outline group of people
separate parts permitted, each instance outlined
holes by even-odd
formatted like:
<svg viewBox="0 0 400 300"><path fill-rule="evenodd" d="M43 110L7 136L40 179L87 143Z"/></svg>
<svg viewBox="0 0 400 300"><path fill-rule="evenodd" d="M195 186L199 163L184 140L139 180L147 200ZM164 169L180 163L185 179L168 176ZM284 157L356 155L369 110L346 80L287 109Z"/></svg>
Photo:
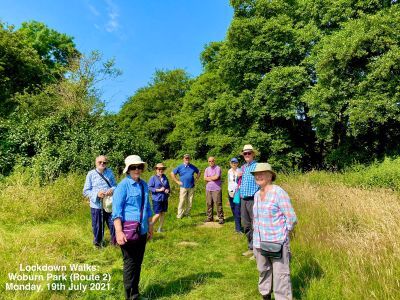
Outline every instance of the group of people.
<svg viewBox="0 0 400 300"><path fill-rule="evenodd" d="M83 192L90 202L92 220L93 242L96 247L101 247L104 235L104 222L110 230L111 244L121 246L123 260L123 279L126 299L139 299L139 280L146 242L152 238L154 224L159 221L158 232L164 232L163 226L168 206L168 198L170 194L170 187L168 179L164 173L166 166L159 162L155 167L155 175L147 182L140 178L147 165L138 155L130 155L125 160L125 167L123 172L127 176L117 185L113 173L107 166L107 156L96 157L96 168L88 172ZM273 291L276 299L292 299L289 262L290 256L289 232L293 230L297 218L288 195L282 188L274 184L276 174L268 163L259 163L254 160L258 153L251 145L245 145L241 153L245 162L240 168L238 158L230 159L230 168L228 172L228 197L235 223L235 231L246 236L248 250L242 254L256 260L259 277L258 287L263 299L270 299ZM184 154L182 163L171 172L171 179L180 186L178 210L177 219L189 216L193 201L195 181L201 177L201 171L190 163L190 154ZM221 169L216 163L214 157L208 157L209 166L205 170L207 215L206 222L214 221L213 210L215 204L219 224L225 224L222 201L221 178ZM104 210L102 200L113 195L112 214ZM131 238L131 222L137 237ZM151 209L149 197L152 193L153 209Z"/></svg>

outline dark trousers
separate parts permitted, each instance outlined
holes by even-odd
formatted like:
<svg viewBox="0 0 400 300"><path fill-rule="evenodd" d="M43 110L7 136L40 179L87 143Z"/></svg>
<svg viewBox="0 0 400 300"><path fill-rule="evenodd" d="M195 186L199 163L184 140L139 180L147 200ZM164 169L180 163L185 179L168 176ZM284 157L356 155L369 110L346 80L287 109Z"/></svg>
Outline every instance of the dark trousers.
<svg viewBox="0 0 400 300"><path fill-rule="evenodd" d="M253 248L253 213L254 198L252 198L253 200L246 200L242 199L241 202L241 220L245 235L246 235L248 242L248 249L252 250Z"/></svg>
<svg viewBox="0 0 400 300"><path fill-rule="evenodd" d="M125 291L125 297L130 300L139 298L139 286L141 267L144 255L147 238L147 234L143 234L145 235L141 235L139 240L135 242L129 242L121 246L121 249L123 257L123 280Z"/></svg>
<svg viewBox="0 0 400 300"><path fill-rule="evenodd" d="M93 244L99 246L100 246L103 240L104 236L104 223L106 223L110 231L111 241L112 245L116 243L115 234L115 230L114 225L112 219L112 214L107 212L102 209L91 208L92 225L92 229L94 237Z"/></svg>
<svg viewBox="0 0 400 300"><path fill-rule="evenodd" d="M235 224L235 229L237 232L241 232L242 231L241 224L241 216L240 209L241 211L240 203L238 204L233 202L233 198L229 196L228 196L231 209L234 218Z"/></svg>
<svg viewBox="0 0 400 300"><path fill-rule="evenodd" d="M206 195L207 213L207 219L209 220L213 220L213 208L214 204L215 204L217 211L217 213L219 220L224 220L224 216L222 202L222 191L220 190L218 191L206 191Z"/></svg>

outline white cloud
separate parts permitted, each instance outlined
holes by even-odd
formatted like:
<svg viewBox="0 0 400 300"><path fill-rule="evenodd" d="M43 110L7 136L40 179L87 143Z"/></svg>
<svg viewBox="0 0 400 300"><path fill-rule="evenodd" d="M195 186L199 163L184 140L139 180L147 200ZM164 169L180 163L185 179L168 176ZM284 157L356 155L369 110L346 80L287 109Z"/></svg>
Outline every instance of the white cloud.
<svg viewBox="0 0 400 300"><path fill-rule="evenodd" d="M100 16L100 12L98 11L96 7L90 4L88 4L88 7L91 13L95 16Z"/></svg>
<svg viewBox="0 0 400 300"><path fill-rule="evenodd" d="M110 32L114 32L118 30L120 26L119 23L119 9L117 5L111 0L106 0L107 8L107 13L108 19L105 27L106 31Z"/></svg>

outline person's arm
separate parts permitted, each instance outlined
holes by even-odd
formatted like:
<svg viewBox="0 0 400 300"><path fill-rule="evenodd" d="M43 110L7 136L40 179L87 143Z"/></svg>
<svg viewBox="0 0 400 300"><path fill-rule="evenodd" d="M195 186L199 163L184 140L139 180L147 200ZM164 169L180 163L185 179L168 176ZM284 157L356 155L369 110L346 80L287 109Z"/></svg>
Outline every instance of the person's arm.
<svg viewBox="0 0 400 300"><path fill-rule="evenodd" d="M154 176L152 176L149 181L148 183L148 187L152 193L158 192L157 191L155 184L156 186L156 184Z"/></svg>
<svg viewBox="0 0 400 300"><path fill-rule="evenodd" d="M172 173L171 171L171 177L177 184L181 186L182 184L183 183L179 180L178 179L173 171Z"/></svg>
<svg viewBox="0 0 400 300"><path fill-rule="evenodd" d="M148 231L147 240L151 240L152 239L154 230L153 227L152 217L149 217L148 220Z"/></svg>
<svg viewBox="0 0 400 300"><path fill-rule="evenodd" d="M197 174L196 180L200 180L199 179L201 175L201 171L195 167L195 171Z"/></svg>
<svg viewBox="0 0 400 300"><path fill-rule="evenodd" d="M293 208L289 197L287 193L282 189L277 194L278 198L279 196L278 203L279 207L281 211L284 215L286 219L286 224L288 231L293 231L294 227L297 222L297 217Z"/></svg>
<svg viewBox="0 0 400 300"><path fill-rule="evenodd" d="M153 224L152 222L153 212L150 205L149 196L147 192L147 200L145 201L145 205L146 213L148 220L147 218L148 224L148 232L147 239L149 240L152 238L153 234Z"/></svg>
<svg viewBox="0 0 400 300"><path fill-rule="evenodd" d="M169 194L168 193L170 192L170 188L169 181L166 175L164 175L165 183L165 193Z"/></svg>
<svg viewBox="0 0 400 300"><path fill-rule="evenodd" d="M218 167L217 166L216 173L214 176L208 177L212 180L209 181L215 181L219 179L220 179L221 175L221 169Z"/></svg>
<svg viewBox="0 0 400 300"><path fill-rule="evenodd" d="M122 222L123 202L125 201L127 193L126 194L126 189L121 184L115 189L114 193L112 207L112 217L114 224L116 236L117 243L120 245L124 245L127 241L127 240L122 228Z"/></svg>
<svg viewBox="0 0 400 300"><path fill-rule="evenodd" d="M205 169L204 174L204 179L207 183L208 182L212 181L208 175L207 169Z"/></svg>
<svg viewBox="0 0 400 300"><path fill-rule="evenodd" d="M124 245L127 241L126 237L122 229L122 223L120 218L118 218L114 220L114 225L116 236L116 240L119 245Z"/></svg>
<svg viewBox="0 0 400 300"><path fill-rule="evenodd" d="M104 197L103 192L95 193L97 192L93 190L92 179L91 173L89 172L86 177L86 178L83 190L83 195L88 198L91 202L95 203L97 199L97 197L102 197L103 195Z"/></svg>

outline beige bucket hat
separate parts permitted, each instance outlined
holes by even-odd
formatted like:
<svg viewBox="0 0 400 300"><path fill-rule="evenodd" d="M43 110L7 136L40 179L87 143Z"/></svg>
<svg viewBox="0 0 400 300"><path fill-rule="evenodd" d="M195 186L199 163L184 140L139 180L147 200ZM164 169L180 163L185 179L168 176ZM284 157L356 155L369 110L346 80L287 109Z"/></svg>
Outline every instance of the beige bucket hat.
<svg viewBox="0 0 400 300"><path fill-rule="evenodd" d="M125 158L125 167L123 171L123 173L125 173L127 172L130 165L137 165L144 164L146 169L146 165L148 165L143 161L142 160L139 155L130 155Z"/></svg>
<svg viewBox="0 0 400 300"><path fill-rule="evenodd" d="M162 163L157 163L157 165L153 168L156 169L166 169L167 167Z"/></svg>
<svg viewBox="0 0 400 300"><path fill-rule="evenodd" d="M257 163L257 164L254 170L254 171L249 172L253 175L255 175L255 173L260 172L267 172L265 171L272 173L272 181L275 181L276 177L276 173L273 171L272 166L268 163Z"/></svg>

